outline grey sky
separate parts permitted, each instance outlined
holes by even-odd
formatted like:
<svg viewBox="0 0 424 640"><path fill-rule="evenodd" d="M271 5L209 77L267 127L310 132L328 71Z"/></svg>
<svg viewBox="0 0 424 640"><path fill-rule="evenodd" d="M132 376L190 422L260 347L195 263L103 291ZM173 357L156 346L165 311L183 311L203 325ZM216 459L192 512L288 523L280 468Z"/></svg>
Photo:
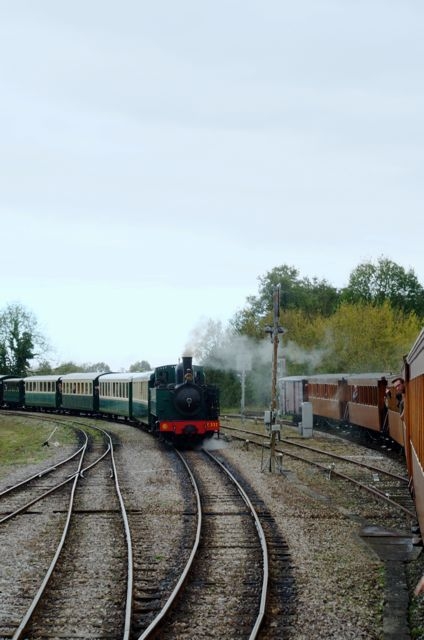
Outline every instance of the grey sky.
<svg viewBox="0 0 424 640"><path fill-rule="evenodd" d="M2 231L0 307L17 300L33 311L56 349L57 360L105 361L117 369L143 358L155 365L181 356L193 327L204 317L226 321L245 303L246 296L257 293L257 277L284 263L298 268L302 276L325 278L337 287L346 285L350 273L362 260L375 260L382 255L414 271L424 285L424 261L422 249L423 155L423 4L417 1L342 0L171 2L106 1L0 0L0 78L1 96L0 208ZM115 330L120 319L125 329Z"/></svg>

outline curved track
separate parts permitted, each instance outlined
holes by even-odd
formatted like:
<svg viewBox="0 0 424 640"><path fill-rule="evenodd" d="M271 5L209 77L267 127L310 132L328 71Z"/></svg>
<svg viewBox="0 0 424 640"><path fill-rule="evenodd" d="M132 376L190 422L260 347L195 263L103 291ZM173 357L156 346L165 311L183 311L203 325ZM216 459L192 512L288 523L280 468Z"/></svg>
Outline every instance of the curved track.
<svg viewBox="0 0 424 640"><path fill-rule="evenodd" d="M220 639L234 638L234 624L239 628L239 637L254 640L257 636L264 616L268 582L268 556L264 533L252 504L241 486L216 458L206 453L193 452L181 455L197 496L198 516L198 527L189 562L166 606L138 640L144 640L158 633L160 627L160 640L190 638L210 635L215 627L220 628Z"/></svg>
<svg viewBox="0 0 424 640"><path fill-rule="evenodd" d="M38 495L16 509L10 509L0 533L6 539L19 541L19 520L23 517L30 518L33 526L24 528L31 531L30 540L21 540L20 551L24 548L28 558L28 570L22 575L15 573L24 567L22 562L15 564L3 560L2 572L9 576L9 589L2 583L3 592L7 588L11 616L2 616L1 637L11 637L15 640L25 637L45 638L47 633L59 637L73 636L76 628L82 628L83 637L97 637L95 609L100 605L94 598L88 602L84 596L84 584L88 581L97 581L99 599L103 599L105 583L112 583L116 599L115 609L118 615L110 616L112 634L127 639L130 633L132 593L132 547L128 522L117 477L112 440L106 432L100 430L105 443L97 448L86 433L84 445L78 450L78 467L47 490L36 489ZM51 482L57 465L2 492L2 498L16 501L18 493L33 491L35 482ZM64 469L75 458L74 454L62 462ZM40 510L34 511L33 507L37 502Z"/></svg>

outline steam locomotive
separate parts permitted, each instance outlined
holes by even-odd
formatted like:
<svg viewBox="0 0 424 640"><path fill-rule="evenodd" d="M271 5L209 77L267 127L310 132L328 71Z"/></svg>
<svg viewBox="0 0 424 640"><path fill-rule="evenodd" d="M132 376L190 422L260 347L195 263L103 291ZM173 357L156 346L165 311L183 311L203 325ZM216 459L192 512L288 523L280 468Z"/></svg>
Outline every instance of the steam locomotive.
<svg viewBox="0 0 424 640"><path fill-rule="evenodd" d="M196 442L219 433L219 391L218 386L207 384L203 367L192 364L192 358L184 356L178 364L160 366L149 372L131 373L102 373L96 372L30 376L22 378L0 375L0 407L7 408L53 411L64 413L111 417L124 420L145 427L153 433L171 442Z"/></svg>

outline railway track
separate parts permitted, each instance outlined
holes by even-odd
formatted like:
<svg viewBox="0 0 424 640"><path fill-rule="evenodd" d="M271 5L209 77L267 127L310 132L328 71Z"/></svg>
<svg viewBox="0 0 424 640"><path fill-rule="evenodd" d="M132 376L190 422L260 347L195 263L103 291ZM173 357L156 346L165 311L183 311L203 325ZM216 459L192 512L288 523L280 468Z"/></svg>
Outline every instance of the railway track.
<svg viewBox="0 0 424 640"><path fill-rule="evenodd" d="M207 453L191 452L181 456L190 478L195 493L198 512L198 525L189 560L167 604L150 626L138 639L144 640L158 633L159 627L161 640L210 635L215 627L220 628L220 638L234 638L234 629L236 624L240 638L256 639L264 617L268 585L268 552L264 533L255 509L239 483L217 459Z"/></svg>
<svg viewBox="0 0 424 640"><path fill-rule="evenodd" d="M105 446L90 434L83 469L96 459L100 460L97 465L78 475L79 483L69 534L48 586L22 636L36 639L60 636L94 638L119 637L131 640L206 637L218 633L220 638L234 638L234 628L241 639L285 637L290 631L290 617L295 609L296 592L290 569L290 554L266 505L243 481L242 474L231 473L248 495L256 516L242 500L232 478L221 479L229 463L223 447L214 461L197 451L184 454L194 480L188 482L189 472L183 471L175 449L157 447L157 440L119 423L112 438L112 445L119 444L124 432L134 434L133 445L114 447L131 536L132 550L132 586L128 586L128 554L117 500L110 489L116 479ZM277 453L282 455L283 473L296 475L295 483L311 476L316 490L322 480L323 491L336 503L341 492L349 505L348 486L352 486L352 505L367 483L377 489L374 500L362 499L363 509L359 517L364 521L380 510L382 523L397 526L401 519L392 520L395 504L402 504L394 492L399 488L410 497L406 478L389 470L394 461L355 445L347 455L347 444L327 437L321 450L321 437L316 438L312 447L296 438L288 437L277 443ZM41 518L39 549L45 548L44 530L55 531L58 518L66 518L63 503L51 503L48 514L41 514L46 498L0 526L0 544L3 530L19 520ZM260 424L256 437L251 430L231 431L231 435L253 447L255 439L267 456L267 442ZM96 424L90 418L72 419L66 416L66 422L83 431ZM403 522L415 515L406 504L399 511ZM34 568L43 561L40 554L27 565ZM42 474L41 481L52 486L53 477ZM20 599L10 597L10 611ZM265 547L267 556L267 569L262 568ZM200 496L192 491L196 478ZM387 508L376 507L384 497ZM2 581L2 607L6 600ZM4 637L15 638L9 628ZM276 473L272 485L281 483ZM63 474L73 476L70 468ZM134 456L130 464L125 456ZM6 554L12 543L6 543ZM259 526L263 533L257 538ZM340 510L347 514L348 506ZM264 577L267 573L265 594Z"/></svg>
<svg viewBox="0 0 424 640"><path fill-rule="evenodd" d="M3 490L0 501L4 522L0 526L0 542L9 553L0 561L1 593L0 638L84 637L89 638L115 637L136 639L156 636L159 624L161 637L193 637L193 633L213 628L219 610L220 626L232 638L236 623L242 638L256 639L265 616L269 575L267 546L261 524L245 492L219 461L199 452L188 452L183 464L173 449L160 453L170 461L166 466L155 460L154 445L150 453L142 446L143 463L139 470L143 491L138 492L133 473L127 478L125 454L137 456L137 451L118 448L117 456L125 498L126 514L117 484L113 438L100 428L102 442L91 434L96 428L92 420L46 416L42 419L73 427L84 441L72 455ZM287 563L287 549L271 541L272 517L258 500L260 514L270 540L273 560L277 556ZM181 496L175 503L175 487L171 490L173 507L162 512L160 494L166 497L169 486L176 482ZM275 581L275 568L270 583L282 585L281 579ZM24 538L18 536L24 518ZM149 511L149 500L154 498L154 507Z"/></svg>
<svg viewBox="0 0 424 640"><path fill-rule="evenodd" d="M402 523L410 529L416 526L417 517L413 498L405 471L404 465L396 463L392 457L386 457L382 452L369 449L362 445L347 442L336 437L325 437L319 447L316 442L312 446L293 438L285 437L277 443L275 451L277 461L277 469L290 473L290 460L297 460L313 467L329 480L341 480L347 483L345 492L346 500L349 501L349 491L360 490L372 496L377 502L387 505L381 515L385 520L389 514L393 518L394 511L399 514L397 523ZM243 428L227 425L222 430L225 435L226 430L232 437L242 440L246 443L261 447L265 458L269 453L269 439L257 427ZM367 510L367 505L364 501L364 510Z"/></svg>
<svg viewBox="0 0 424 640"><path fill-rule="evenodd" d="M85 433L83 446L78 450L77 469L68 473L67 479L52 479L56 466L63 476L64 470L76 457L72 456L58 465L3 491L2 498L9 501L7 517L3 517L3 525L0 529L0 540L12 553L2 559L2 594L2 614L0 622L0 637L16 640L22 638L75 637L76 632L86 638L101 637L106 632L114 637L128 638L130 630L132 587L132 550L127 518L117 477L111 437L102 430L104 441L103 445L93 445L92 439ZM27 562L12 562L16 553L27 554ZM18 493L23 493L25 498L23 505L14 508ZM26 518L24 538L19 535L22 518ZM45 483L47 478L51 487L34 488L34 484ZM27 501L27 491L37 492L37 496ZM90 583L90 597L86 598L86 586ZM109 612L105 618L104 609L105 605Z"/></svg>

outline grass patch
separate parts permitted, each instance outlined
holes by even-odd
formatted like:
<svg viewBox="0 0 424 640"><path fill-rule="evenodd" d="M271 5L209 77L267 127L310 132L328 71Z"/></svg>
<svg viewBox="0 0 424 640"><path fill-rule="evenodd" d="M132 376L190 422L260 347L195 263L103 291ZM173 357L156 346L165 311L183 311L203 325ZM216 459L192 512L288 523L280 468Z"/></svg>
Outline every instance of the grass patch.
<svg viewBox="0 0 424 640"><path fill-rule="evenodd" d="M0 475L4 474L10 465L30 464L51 458L51 448L43 445L52 433L56 425L52 423L47 423L41 419L34 419L12 416L0 413ZM76 443L75 430L58 426L49 442L61 445Z"/></svg>

